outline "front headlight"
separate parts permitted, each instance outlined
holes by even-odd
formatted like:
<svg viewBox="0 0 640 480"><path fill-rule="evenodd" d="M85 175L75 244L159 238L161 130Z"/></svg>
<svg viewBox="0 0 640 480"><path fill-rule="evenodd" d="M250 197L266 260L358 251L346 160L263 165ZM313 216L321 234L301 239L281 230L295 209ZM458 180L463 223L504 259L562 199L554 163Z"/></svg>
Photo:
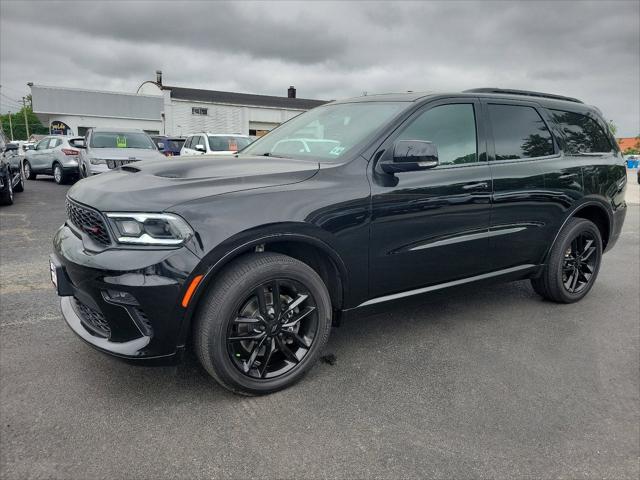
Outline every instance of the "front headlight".
<svg viewBox="0 0 640 480"><path fill-rule="evenodd" d="M122 244L168 246L176 246L182 244L193 235L193 231L186 221L177 215L165 213L106 213L111 225L117 236L117 241Z"/></svg>

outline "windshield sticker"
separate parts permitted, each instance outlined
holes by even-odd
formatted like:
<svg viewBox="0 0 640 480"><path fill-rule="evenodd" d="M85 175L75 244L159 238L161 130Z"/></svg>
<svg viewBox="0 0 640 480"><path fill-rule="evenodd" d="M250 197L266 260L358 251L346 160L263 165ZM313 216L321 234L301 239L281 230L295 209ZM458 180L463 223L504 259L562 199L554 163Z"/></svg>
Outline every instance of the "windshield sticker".
<svg viewBox="0 0 640 480"><path fill-rule="evenodd" d="M329 152L331 155L338 156L345 150L345 147L340 146L336 146Z"/></svg>
<svg viewBox="0 0 640 480"><path fill-rule="evenodd" d="M127 138L124 136L117 136L116 139L116 144L117 148L127 148Z"/></svg>

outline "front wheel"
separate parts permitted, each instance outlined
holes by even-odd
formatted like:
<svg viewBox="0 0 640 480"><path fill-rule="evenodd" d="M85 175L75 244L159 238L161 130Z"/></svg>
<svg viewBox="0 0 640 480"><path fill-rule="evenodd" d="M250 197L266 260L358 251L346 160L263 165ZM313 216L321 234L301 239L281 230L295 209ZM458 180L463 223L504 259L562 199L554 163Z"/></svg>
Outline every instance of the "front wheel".
<svg viewBox="0 0 640 480"><path fill-rule="evenodd" d="M25 177L30 180L34 180L38 177L37 176L33 171L30 165L29 161L25 161L24 166L23 168Z"/></svg>
<svg viewBox="0 0 640 480"><path fill-rule="evenodd" d="M331 326L331 301L325 284L315 271L303 262L281 254L271 253L260 253L243 256L225 269L207 293L195 322L194 339L196 353L204 368L224 387L234 392L249 395L266 394L288 387L300 379L316 361L327 342Z"/></svg>
<svg viewBox="0 0 640 480"><path fill-rule="evenodd" d="M602 241L600 231L594 223L588 220L580 218L571 218L561 231L550 253L548 261L539 277L531 280L534 290L546 299L559 303L573 303L583 298L593 286L599 271L602 255Z"/></svg>
<svg viewBox="0 0 640 480"><path fill-rule="evenodd" d="M9 171L5 177L6 186L6 190L0 194L0 204L5 205L12 205L14 202L14 195L11 176Z"/></svg>

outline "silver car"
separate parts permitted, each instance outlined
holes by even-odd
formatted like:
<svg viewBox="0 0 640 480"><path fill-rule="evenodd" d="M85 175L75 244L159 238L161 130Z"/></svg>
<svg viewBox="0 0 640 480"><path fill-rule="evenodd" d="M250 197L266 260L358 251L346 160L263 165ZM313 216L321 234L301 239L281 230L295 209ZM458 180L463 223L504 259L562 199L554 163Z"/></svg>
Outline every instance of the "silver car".
<svg viewBox="0 0 640 480"><path fill-rule="evenodd" d="M144 160L161 160L166 161L166 157L159 152L156 145L148 134L141 130L113 129L94 128L88 131L84 147L81 152L80 169L80 176L84 178L93 175L105 172L129 163Z"/></svg>
<svg viewBox="0 0 640 480"><path fill-rule="evenodd" d="M78 168L79 162L80 149L84 146L84 139L81 137L72 137L52 135L46 137L37 143L34 149L25 151L24 171L25 177L31 180L35 180L38 174L46 174L53 175L56 183L63 184L78 176L79 172Z"/></svg>

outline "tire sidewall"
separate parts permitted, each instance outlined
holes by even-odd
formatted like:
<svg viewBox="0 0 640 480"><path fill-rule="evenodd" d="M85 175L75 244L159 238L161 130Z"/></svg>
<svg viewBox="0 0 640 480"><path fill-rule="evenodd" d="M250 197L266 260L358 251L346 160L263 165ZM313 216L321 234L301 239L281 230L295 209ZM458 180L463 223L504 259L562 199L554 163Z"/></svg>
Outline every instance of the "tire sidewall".
<svg viewBox="0 0 640 480"><path fill-rule="evenodd" d="M209 338L207 339L211 362L216 374L223 382L241 386L245 393L260 394L273 392L289 386L299 380L315 362L328 337L331 326L331 304L325 285L317 274L307 266L309 272L299 265L283 264L278 266L262 265L245 274L235 285L225 291L225 299L216 312L206 311L205 321L212 322ZM279 377L272 379L253 379L241 373L233 363L227 352L226 337L229 324L237 316L237 312L248 295L260 285L274 279L290 279L303 284L309 291L315 300L318 314L318 328L311 347L298 366Z"/></svg>
<svg viewBox="0 0 640 480"><path fill-rule="evenodd" d="M577 222L569 228L561 244L559 244L558 249L554 252L557 257L555 260L556 267L553 273L555 282L559 286L558 292L566 303L571 303L579 300L585 296L591 289L595 283L598 275L602 259L602 241L600 232L596 225L589 221L583 219ZM596 240L596 249L597 259L591 280L587 286L579 292L573 293L567 291L562 280L562 269L564 257L564 253L570 246L574 238L582 232L588 232L592 234Z"/></svg>
<svg viewBox="0 0 640 480"><path fill-rule="evenodd" d="M65 181L65 177L64 172L60 164L56 163L53 168L54 180L58 185L62 185ZM56 171L59 171L59 178L56 177Z"/></svg>

